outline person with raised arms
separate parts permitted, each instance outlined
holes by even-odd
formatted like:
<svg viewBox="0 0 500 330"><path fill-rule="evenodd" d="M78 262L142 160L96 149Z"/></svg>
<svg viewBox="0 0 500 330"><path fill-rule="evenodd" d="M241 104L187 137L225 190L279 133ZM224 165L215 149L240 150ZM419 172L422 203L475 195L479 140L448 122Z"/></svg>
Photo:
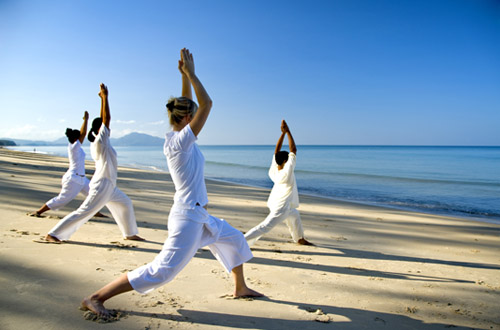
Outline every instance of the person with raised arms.
<svg viewBox="0 0 500 330"><path fill-rule="evenodd" d="M101 99L101 107L100 116L93 120L91 129L87 137L91 143L91 155L95 162L95 172L90 182L88 196L79 208L62 219L53 227L45 237L45 241L53 243L61 243L61 241L67 240L85 223L98 211L105 206L108 208L117 224L124 238L130 240L145 240L138 235L138 230L136 220L132 203L129 197L125 194L116 186L118 165L116 152L110 143L110 130L109 130L111 118L108 99L108 89L104 84L100 84L100 91L98 95Z"/></svg>
<svg viewBox="0 0 500 330"><path fill-rule="evenodd" d="M55 197L46 202L46 203L35 212L27 213L31 216L39 217L45 212L51 210L57 210L63 207L73 200L80 193L88 197L90 180L85 175L85 158L86 154L82 148L82 144L87 133L87 127L89 115L87 111L84 112L82 127L79 130L67 128L65 134L68 139L68 151L69 168L62 178L62 187L60 193ZM107 217L99 212L98 212L94 216Z"/></svg>
<svg viewBox="0 0 500 330"><path fill-rule="evenodd" d="M314 245L305 239L299 211L297 209L299 205L299 199L296 181L294 173L296 162L297 147L286 121L282 119L281 128L281 134L276 145L270 168L268 174L274 184L267 202L270 212L266 219L246 233L245 237L250 247L265 234L281 222L285 221L291 234L293 241L301 245ZM284 139L287 134L288 137L290 152L281 150Z"/></svg>
<svg viewBox="0 0 500 330"><path fill-rule="evenodd" d="M171 98L166 105L172 131L166 134L164 152L175 189L174 202L168 218L168 236L160 253L149 263L122 275L83 300L81 306L83 310L90 310L102 317L109 317L109 312L104 306L104 302L119 294L133 290L144 294L173 280L194 256L198 249L207 246L227 271L231 273L235 284L233 295L237 297L247 296L258 297L263 295L246 286L243 271L243 264L254 257L242 233L223 220L210 215L207 210L208 200L204 177L204 158L196 143L197 137L207 121L212 105L212 101L196 74L193 57L189 50L183 48L179 65L182 78L182 97ZM191 85L194 89L200 107L192 100Z"/></svg>

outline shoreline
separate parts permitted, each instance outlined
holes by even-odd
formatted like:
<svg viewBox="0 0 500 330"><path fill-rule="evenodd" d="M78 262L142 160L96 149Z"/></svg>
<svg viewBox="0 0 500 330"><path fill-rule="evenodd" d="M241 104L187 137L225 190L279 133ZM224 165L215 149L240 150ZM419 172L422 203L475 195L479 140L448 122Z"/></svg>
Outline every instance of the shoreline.
<svg viewBox="0 0 500 330"><path fill-rule="evenodd" d="M265 294L266 298L249 300L228 298L234 283L206 247L200 250L182 272L170 283L146 295L131 292L108 300L106 307L120 311L124 316L117 322L106 324L106 328L123 330L165 328L188 329L293 329L314 330L334 327L340 329L472 329L500 329L500 312L497 307L500 294L500 226L448 217L340 202L334 203L323 198L301 195L300 210L306 237L317 246L300 246L292 243L286 224L280 224L252 247L254 258L245 265L245 277L251 287ZM81 299L122 274L152 260L156 256L168 234L167 219L174 193L173 185L166 173L119 167L118 186L133 202L140 233L147 242L123 241L113 218L95 218L83 225L68 242L59 245L34 243L33 239L43 235L69 212L79 206L83 200L81 195L60 211L48 211L44 218L28 217L25 213L38 207L59 192L61 178L67 168L67 158L0 149L0 209L2 214L0 248L2 325L6 330L68 328L80 330L96 327L78 309ZM207 180L210 213L226 220L238 230L247 231L266 217L268 190ZM89 161L86 168L91 172L94 166Z"/></svg>
<svg viewBox="0 0 500 330"><path fill-rule="evenodd" d="M388 204L381 202L376 202L353 200L336 197L328 196L306 192L300 192L300 186L299 189L299 195L321 198L332 201L334 203L340 202L343 203L353 203L354 205L379 207L388 209L413 212L425 214L432 216L442 216L462 219L466 221L475 221L492 224L500 224L500 218L486 215L471 215L458 211L429 211L422 208L407 206L400 206ZM167 170L162 169L152 165L136 166L132 164L123 164L119 167L138 169L148 171L162 172L169 174ZM270 188L261 186L215 178L206 177L206 180L209 180L255 188L266 189L270 192ZM45 152L39 152L12 150L14 151L43 154L48 156L61 157L65 158L64 156ZM469 146L471 147L476 147L497 148L496 146ZM437 147L455 147L459 148L468 146L434 146ZM415 147L434 147L432 146L412 146ZM397 146L379 146L382 147L399 147ZM367 146L359 146L363 148ZM5 147L10 150L9 147Z"/></svg>

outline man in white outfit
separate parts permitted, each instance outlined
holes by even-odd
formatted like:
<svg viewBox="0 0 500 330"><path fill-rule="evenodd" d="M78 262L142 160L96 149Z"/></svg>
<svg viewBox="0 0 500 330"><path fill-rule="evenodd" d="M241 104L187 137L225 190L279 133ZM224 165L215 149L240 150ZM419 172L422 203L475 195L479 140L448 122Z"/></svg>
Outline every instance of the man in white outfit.
<svg viewBox="0 0 500 330"><path fill-rule="evenodd" d="M92 157L95 161L95 172L90 183L88 196L78 209L65 217L46 235L45 241L59 243L64 240L68 240L74 232L90 219L93 215L103 207L107 206L118 226L124 238L132 240L145 240L138 236L138 230L132 202L129 197L116 187L118 165L116 152L110 144L110 135L109 126L111 118L109 108L107 87L101 83L99 96L101 97L101 115L93 121L91 130L88 137L91 142L91 153Z"/></svg>
<svg viewBox="0 0 500 330"><path fill-rule="evenodd" d="M282 133L277 143L269 172L269 176L274 184L267 203L270 213L263 222L253 228L244 235L250 247L263 235L268 232L278 224L285 220L292 236L293 241L302 245L314 245L304 238L304 232L302 227L300 215L297 209L299 202L297 187L294 172L296 161L296 155L297 149L291 133L284 119L281 124L281 129ZM281 150L285 135L288 135L290 153Z"/></svg>

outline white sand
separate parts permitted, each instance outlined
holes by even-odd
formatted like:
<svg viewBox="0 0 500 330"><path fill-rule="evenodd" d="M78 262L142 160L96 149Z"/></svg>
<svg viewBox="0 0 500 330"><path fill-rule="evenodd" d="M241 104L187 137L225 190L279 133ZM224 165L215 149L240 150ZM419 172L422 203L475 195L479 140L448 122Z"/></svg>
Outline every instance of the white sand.
<svg viewBox="0 0 500 330"><path fill-rule="evenodd" d="M264 299L235 300L223 296L232 293L233 282L207 249L201 250L175 280L150 294L126 293L108 301L105 307L118 310L127 315L114 323L100 324L84 319L84 313L78 309L81 299L126 271L148 262L157 254L167 236L167 218L173 195L173 186L167 173L120 168L118 186L133 200L141 236L148 238L146 242L123 241L112 218L91 220L75 233L70 242L59 245L34 243L33 239L43 236L62 217L77 207L83 200L81 196L60 211L48 211L43 219L26 216L59 192L61 178L67 168L67 159L0 149L0 207L2 215L0 225L0 329L90 329L103 327L110 329L367 329L500 329L500 225L354 204L301 195L300 210L307 238L317 244L316 248L292 244L285 224L277 227L254 246L254 259L245 265L245 275L251 287L267 295ZM248 230L267 216L267 190L216 182L207 182L211 213L226 220L242 231Z"/></svg>

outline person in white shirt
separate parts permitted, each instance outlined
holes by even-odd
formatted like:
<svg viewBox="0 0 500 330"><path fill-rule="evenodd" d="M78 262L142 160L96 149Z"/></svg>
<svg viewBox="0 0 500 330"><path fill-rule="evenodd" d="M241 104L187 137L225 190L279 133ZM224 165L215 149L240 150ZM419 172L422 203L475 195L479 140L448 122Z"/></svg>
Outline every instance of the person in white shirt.
<svg viewBox="0 0 500 330"><path fill-rule="evenodd" d="M68 150L69 168L62 178L62 189L58 196L54 197L46 203L38 210L29 214L33 216L39 216L43 213L49 210L58 210L74 199L80 192L87 197L89 190L89 181L85 175L85 153L81 147L87 133L87 125L89 114L85 110L82 125L79 131L67 127L66 133L65 133L68 139Z"/></svg>
<svg viewBox="0 0 500 330"><path fill-rule="evenodd" d="M235 284L234 297L246 296L259 297L261 294L247 287L243 273L243 264L253 257L249 247L242 233L228 224L225 220L218 219L207 212L208 199L204 179L204 157L195 142L207 119L212 106L212 101L195 73L192 54L185 48L181 50L179 67L182 77L182 97L172 98L167 103L168 114L173 131L166 134L164 152L175 189L174 202L168 218L168 236L161 251L153 261L119 277L83 300L81 306L84 310L88 309L103 317L108 317L109 313L104 306L104 302L113 296L133 290L144 294L171 281L187 264L192 259L199 248L207 246L226 270L232 274ZM191 84L194 89L199 103L199 107L192 100Z"/></svg>
<svg viewBox="0 0 500 330"><path fill-rule="evenodd" d="M85 111L81 128L78 130L67 128L65 133L68 139L68 150L69 168L62 178L62 189L58 196L51 199L38 210L28 214L32 216L40 217L45 212L49 210L57 210L65 206L71 201L80 193L87 197L89 190L89 185L90 181L85 175L85 153L81 146L87 133L87 126L89 114ZM94 216L107 217L99 212L98 212Z"/></svg>
<svg viewBox="0 0 500 330"><path fill-rule="evenodd" d="M109 127L111 118L108 99L108 88L101 83L99 95L101 99L101 110L100 117L94 119L91 130L88 135L88 138L91 143L91 155L95 162L95 171L89 185L89 193L87 197L77 210L71 213L59 221L49 232L45 237L45 241L59 243L70 238L73 233L85 223L98 211L105 206L108 208L117 224L125 239L134 240L145 240L138 235L138 230L136 220L132 203L129 197L116 187L117 173L117 157L116 152L110 144L110 134Z"/></svg>
<svg viewBox="0 0 500 330"><path fill-rule="evenodd" d="M278 224L285 221L290 231L293 241L302 245L314 245L305 239L299 211L297 209L299 205L299 201L297 187L294 173L297 149L292 135L286 122L283 120L281 124L281 129L282 133L278 140L268 174L274 184L267 202L270 212L264 221L247 232L244 236L251 247L263 235L268 232ZM281 150L285 135L288 135L290 153Z"/></svg>

